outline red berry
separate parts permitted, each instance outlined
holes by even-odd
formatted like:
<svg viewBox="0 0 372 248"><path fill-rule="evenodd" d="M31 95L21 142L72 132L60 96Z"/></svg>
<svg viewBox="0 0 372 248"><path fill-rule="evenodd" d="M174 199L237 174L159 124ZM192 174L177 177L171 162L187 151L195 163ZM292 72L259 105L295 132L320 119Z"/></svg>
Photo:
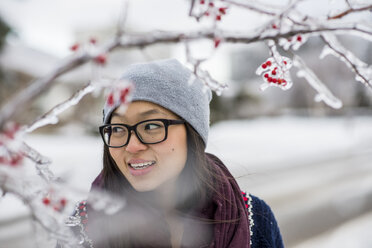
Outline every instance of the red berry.
<svg viewBox="0 0 372 248"><path fill-rule="evenodd" d="M302 38L299 34L297 37L297 41L301 42L302 40Z"/></svg>
<svg viewBox="0 0 372 248"><path fill-rule="evenodd" d="M267 73L263 75L265 76L263 77L268 78L269 76L269 74Z"/></svg>
<svg viewBox="0 0 372 248"><path fill-rule="evenodd" d="M248 199L245 195L243 198L244 201L248 201Z"/></svg>
<svg viewBox="0 0 372 248"><path fill-rule="evenodd" d="M272 72L272 75L276 75L276 71L274 69Z"/></svg>
<svg viewBox="0 0 372 248"><path fill-rule="evenodd" d="M70 50L73 51L77 51L78 50L80 45L77 43L76 43L70 47Z"/></svg>
<svg viewBox="0 0 372 248"><path fill-rule="evenodd" d="M219 7L219 12L224 15L225 13L226 15L226 11L227 7L221 7L220 9Z"/></svg>
<svg viewBox="0 0 372 248"><path fill-rule="evenodd" d="M19 165L23 158L23 156L19 154L18 154L14 156L13 156L10 161L10 165L12 166L16 166Z"/></svg>
<svg viewBox="0 0 372 248"><path fill-rule="evenodd" d="M205 1L204 0L200 0L200 4L205 4Z"/></svg>
<svg viewBox="0 0 372 248"><path fill-rule="evenodd" d="M275 29L277 29L277 25L276 24L272 24L272 28Z"/></svg>
<svg viewBox="0 0 372 248"><path fill-rule="evenodd" d="M245 204L245 207L248 208L249 207L248 204Z"/></svg>
<svg viewBox="0 0 372 248"><path fill-rule="evenodd" d="M100 55L98 55L94 60L95 62L102 65L106 63L107 58L106 55L102 54Z"/></svg>
<svg viewBox="0 0 372 248"><path fill-rule="evenodd" d="M64 198L63 197L60 201L60 203L63 207L66 206L67 202L68 201Z"/></svg>
<svg viewBox="0 0 372 248"><path fill-rule="evenodd" d="M220 21L221 20L221 16L219 15L217 15L216 18L217 21Z"/></svg>
<svg viewBox="0 0 372 248"><path fill-rule="evenodd" d="M273 80L273 78L272 77L268 77L268 82L272 82Z"/></svg>
<svg viewBox="0 0 372 248"><path fill-rule="evenodd" d="M92 37L92 39L91 37L89 43L90 41L90 43L95 45L97 43L97 39Z"/></svg>
<svg viewBox="0 0 372 248"><path fill-rule="evenodd" d="M284 81L282 79L278 79L278 84L280 84Z"/></svg>
<svg viewBox="0 0 372 248"><path fill-rule="evenodd" d="M14 139L14 136L17 130L16 131L13 127L12 129L8 129L4 132L5 136L9 139Z"/></svg>
<svg viewBox="0 0 372 248"><path fill-rule="evenodd" d="M272 81L273 83L277 83L277 79L275 78L273 78Z"/></svg>
<svg viewBox="0 0 372 248"><path fill-rule="evenodd" d="M287 62L285 61L282 62L286 65L287 65Z"/></svg>
<svg viewBox="0 0 372 248"><path fill-rule="evenodd" d="M214 7L214 3L212 2L210 2L209 5L210 7Z"/></svg>
<svg viewBox="0 0 372 248"><path fill-rule="evenodd" d="M221 41L221 39L217 38L215 38L214 41L214 46L216 49L219 45Z"/></svg>
<svg viewBox="0 0 372 248"><path fill-rule="evenodd" d="M265 64L263 64L261 65L263 69L266 69L267 65Z"/></svg>
<svg viewBox="0 0 372 248"><path fill-rule="evenodd" d="M44 197L42 200L43 204L45 205L49 205L50 203L50 199L48 197Z"/></svg>
<svg viewBox="0 0 372 248"><path fill-rule="evenodd" d="M266 64L267 66L271 66L272 65L271 61L267 61Z"/></svg>

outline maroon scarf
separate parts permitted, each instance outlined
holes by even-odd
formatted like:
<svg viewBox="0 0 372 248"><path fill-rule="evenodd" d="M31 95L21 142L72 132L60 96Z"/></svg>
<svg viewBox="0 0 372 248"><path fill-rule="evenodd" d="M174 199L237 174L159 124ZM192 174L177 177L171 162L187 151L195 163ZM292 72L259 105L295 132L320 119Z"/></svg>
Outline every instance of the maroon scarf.
<svg viewBox="0 0 372 248"><path fill-rule="evenodd" d="M213 165L214 171L218 178L216 189L221 195L214 194L208 205L198 209L194 209L191 215L197 218L185 218L184 231L182 241L182 247L198 247L221 248L250 248L250 225L247 211L239 186L224 164L214 155L207 154L207 161ZM102 188L103 182L102 174L99 174L92 184L93 188ZM200 219L208 219L213 221L213 225L209 224L200 224ZM209 244L205 244L206 237L209 229L210 238L207 238Z"/></svg>

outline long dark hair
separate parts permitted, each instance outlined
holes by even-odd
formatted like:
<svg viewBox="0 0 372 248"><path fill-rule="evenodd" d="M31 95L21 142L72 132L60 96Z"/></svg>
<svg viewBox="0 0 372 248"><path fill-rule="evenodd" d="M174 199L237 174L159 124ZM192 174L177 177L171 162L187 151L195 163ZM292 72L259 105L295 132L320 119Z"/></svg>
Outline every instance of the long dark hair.
<svg viewBox="0 0 372 248"><path fill-rule="evenodd" d="M118 167L110 154L108 147L104 145L103 158L103 168L102 172L103 180L103 189L120 197L124 196L127 204L123 212L113 216L102 216L102 214L91 210L90 219L94 218L100 221L94 221L95 227L92 227L92 238L96 248L106 248L133 247L171 247L170 240L170 234L161 212L152 205L153 201L151 192L139 192L135 191ZM215 185L218 178L214 175L211 163L208 162L205 151L205 145L199 134L186 122L187 142L187 160L184 168L177 179L177 193L176 198L177 205L175 211L181 214L185 214L208 203L213 193L217 193ZM116 233L109 237L105 234ZM135 223L133 228L131 220ZM116 230L120 225L120 231ZM149 236L147 240L143 238ZM130 211L135 209L134 213ZM102 229L106 231L102 233Z"/></svg>

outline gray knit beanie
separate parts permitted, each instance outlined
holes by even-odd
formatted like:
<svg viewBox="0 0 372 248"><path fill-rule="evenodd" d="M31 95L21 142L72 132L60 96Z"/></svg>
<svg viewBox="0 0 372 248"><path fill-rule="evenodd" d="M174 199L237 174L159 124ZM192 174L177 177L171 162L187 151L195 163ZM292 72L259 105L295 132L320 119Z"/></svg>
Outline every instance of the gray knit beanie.
<svg viewBox="0 0 372 248"><path fill-rule="evenodd" d="M151 102L159 105L171 111L181 117L193 127L202 138L205 144L207 144L209 127L210 115L209 103L212 97L211 90L205 90L204 84L199 79L195 78L194 82L190 84L189 82L192 72L174 59L162 60L139 64L132 64L127 69L121 78L132 82L135 88L132 97L132 101L139 101L139 100ZM104 109L104 124L108 123L112 112L120 105L120 101L110 105L106 102Z"/></svg>

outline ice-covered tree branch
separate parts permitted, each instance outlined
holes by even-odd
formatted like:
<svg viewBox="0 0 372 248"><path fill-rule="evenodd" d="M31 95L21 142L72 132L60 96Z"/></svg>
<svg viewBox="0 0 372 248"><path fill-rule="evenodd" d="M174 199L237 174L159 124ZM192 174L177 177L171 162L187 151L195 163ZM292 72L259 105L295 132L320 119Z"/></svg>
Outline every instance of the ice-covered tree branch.
<svg viewBox="0 0 372 248"><path fill-rule="evenodd" d="M322 40L326 43L327 47L323 51L320 57L322 58L329 54L331 54L335 56L345 63L356 75L355 80L362 82L365 86L372 87L372 66L369 66L356 57L355 55L346 49L340 44L335 36L330 34L321 35Z"/></svg>
<svg viewBox="0 0 372 248"><path fill-rule="evenodd" d="M357 8L354 8L350 6L350 3L349 6L350 8L338 14L331 16L328 17L328 20L337 19L343 18L345 16L352 13L360 12L365 11L372 10L372 4L370 5L365 6Z"/></svg>
<svg viewBox="0 0 372 248"><path fill-rule="evenodd" d="M232 33L228 31L220 30L216 36L216 30L204 30L188 32L157 32L141 34L126 34L120 37L115 37L100 49L93 52L84 52L64 61L53 71L43 78L37 79L30 83L30 86L15 96L3 106L0 112L0 128L2 129L5 123L15 115L25 106L53 84L55 79L61 75L74 69L83 64L95 59L100 56L109 52L117 48L141 48L160 43L177 43L186 40L194 40L206 38L213 40L217 38L230 43L243 43L248 44L256 42L271 40L276 40L282 38L288 39L297 35L302 35L306 34L315 36L325 32L338 34L361 35L367 39L372 41L372 29L366 26L354 24L344 25L333 24L335 25L324 25L317 27L297 27L282 33L278 30L272 30L247 34L245 33Z"/></svg>

